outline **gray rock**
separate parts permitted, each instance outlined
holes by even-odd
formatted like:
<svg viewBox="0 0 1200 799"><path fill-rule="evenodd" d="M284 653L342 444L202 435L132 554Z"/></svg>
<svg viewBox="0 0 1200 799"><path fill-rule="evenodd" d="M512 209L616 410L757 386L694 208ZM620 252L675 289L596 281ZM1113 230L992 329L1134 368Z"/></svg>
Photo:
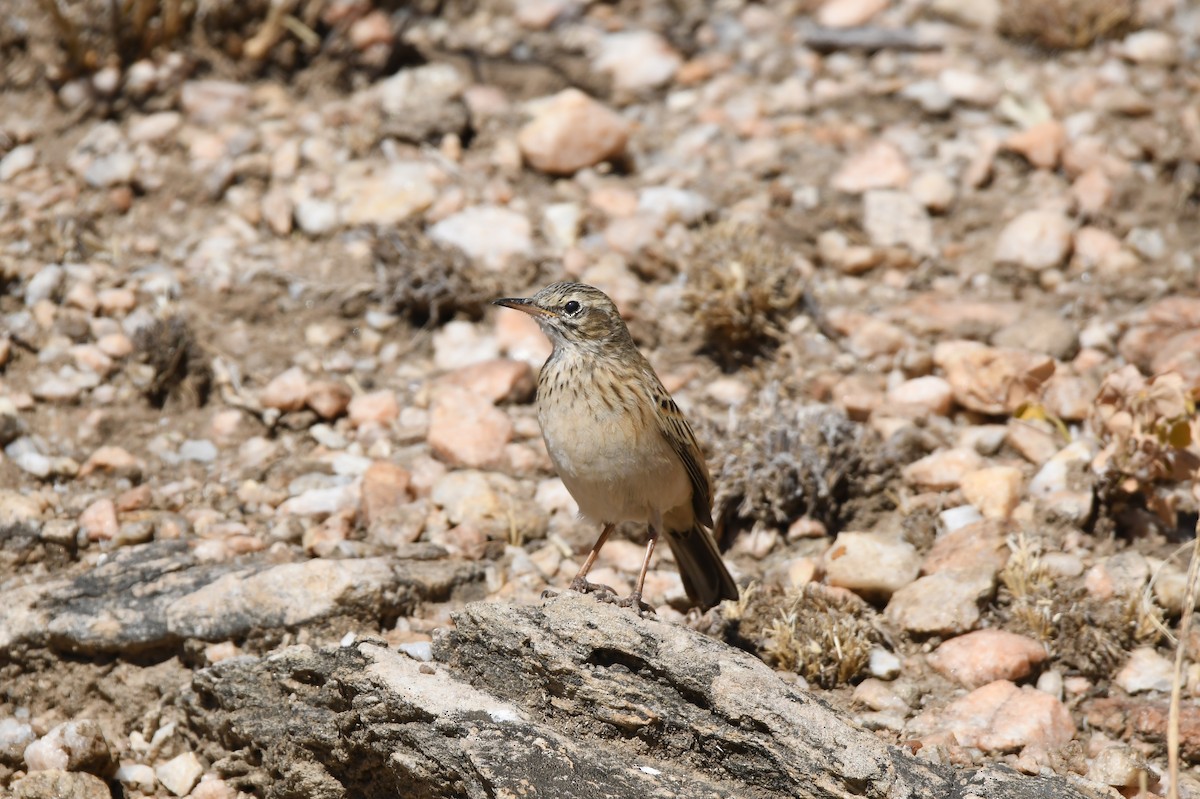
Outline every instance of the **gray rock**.
<svg viewBox="0 0 1200 799"><path fill-rule="evenodd" d="M65 277L65 270L59 264L48 264L40 269L29 281L26 285L24 294L26 306L32 306L41 300L53 299L61 290Z"/></svg>
<svg viewBox="0 0 1200 799"><path fill-rule="evenodd" d="M235 658L198 672L183 703L194 735L219 741L232 753L221 766L249 781L264 781L281 795L483 797L502 795L600 797L864 796L919 796L978 795L1001 799L1083 799L1087 794L1059 778L1021 775L1002 766L965 770L927 762L856 727L811 695L787 683L755 657L683 627L645 618L588 597L566 594L532 608L476 603L455 615L456 629L436 635L432 663L423 663L373 642L318 650L299 645L264 659Z"/></svg>

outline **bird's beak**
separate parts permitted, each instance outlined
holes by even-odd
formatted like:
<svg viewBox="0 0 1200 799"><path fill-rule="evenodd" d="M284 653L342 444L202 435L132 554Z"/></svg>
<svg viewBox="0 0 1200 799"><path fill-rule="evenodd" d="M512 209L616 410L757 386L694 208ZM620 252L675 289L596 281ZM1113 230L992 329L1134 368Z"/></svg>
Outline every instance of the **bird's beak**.
<svg viewBox="0 0 1200 799"><path fill-rule="evenodd" d="M553 318L555 314L534 304L532 300L523 298L504 298L493 301L494 305L510 308L520 311L534 317Z"/></svg>

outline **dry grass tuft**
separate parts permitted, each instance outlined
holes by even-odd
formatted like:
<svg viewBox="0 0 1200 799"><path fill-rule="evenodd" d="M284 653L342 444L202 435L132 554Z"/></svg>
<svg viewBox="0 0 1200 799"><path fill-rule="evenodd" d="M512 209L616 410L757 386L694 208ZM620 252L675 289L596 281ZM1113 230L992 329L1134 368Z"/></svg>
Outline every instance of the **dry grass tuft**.
<svg viewBox="0 0 1200 799"><path fill-rule="evenodd" d="M683 298L685 310L693 316L703 336L705 348L725 370L745 365L774 349L803 299L804 283L796 255L759 230L746 225L722 223L698 231L692 251L681 256L682 270L688 278Z"/></svg>
<svg viewBox="0 0 1200 799"><path fill-rule="evenodd" d="M147 384L141 387L143 393L154 407L162 409L169 402L178 403L185 407L201 407L206 403L212 387L213 373L208 357L184 318L180 316L172 316L164 320L157 320L152 324L138 329L133 339L138 360L151 366L153 377Z"/></svg>
<svg viewBox="0 0 1200 799"><path fill-rule="evenodd" d="M1134 0L1002 0L998 28L1001 34L1019 41L1027 41L1045 48L1055 50L1084 49L1100 39L1119 37L1136 28L1137 4Z"/></svg>
<svg viewBox="0 0 1200 799"><path fill-rule="evenodd" d="M876 611L857 597L815 584L810 584L795 592L755 585L746 590L733 611L728 614L731 625L727 633L733 642L752 651L773 667L797 673L813 684L828 688L849 684L865 674L871 649L882 639L872 622Z"/></svg>

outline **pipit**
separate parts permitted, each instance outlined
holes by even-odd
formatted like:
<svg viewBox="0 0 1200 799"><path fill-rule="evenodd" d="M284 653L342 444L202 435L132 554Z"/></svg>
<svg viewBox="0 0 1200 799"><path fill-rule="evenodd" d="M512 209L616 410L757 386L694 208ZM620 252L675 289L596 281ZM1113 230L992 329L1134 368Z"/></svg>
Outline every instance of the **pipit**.
<svg viewBox="0 0 1200 799"><path fill-rule="evenodd" d="M602 532L570 586L573 591L611 593L606 587L587 582L587 575L616 525L628 521L648 524L649 539L633 594L618 603L640 610L646 607L641 599L647 571L659 534L664 535L677 563L688 598L706 610L724 599L737 599L738 590L710 533L713 492L711 478L692 428L637 347L612 300L596 288L579 283L561 282L545 287L530 298L501 298L494 303L532 315L554 346L539 375L537 397L538 417L551 462L585 518L602 525Z"/></svg>

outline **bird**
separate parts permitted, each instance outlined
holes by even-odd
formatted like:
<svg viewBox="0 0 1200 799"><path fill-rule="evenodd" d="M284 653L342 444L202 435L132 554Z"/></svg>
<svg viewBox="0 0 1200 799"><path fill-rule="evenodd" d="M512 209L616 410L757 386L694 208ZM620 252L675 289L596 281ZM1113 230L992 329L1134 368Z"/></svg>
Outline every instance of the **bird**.
<svg viewBox="0 0 1200 799"><path fill-rule="evenodd" d="M712 536L713 481L692 427L634 341L614 302L596 287L576 282L555 282L527 298L495 299L494 304L526 313L535 319L552 344L552 351L539 373L536 399L538 419L551 462L584 518L602 526L601 533L569 587L574 591L599 595L640 612L652 610L642 599L645 578L660 534L674 554L689 601L705 610L740 595ZM610 588L588 582L587 575L616 526L624 522L646 523L649 536L635 588L628 598L616 600Z"/></svg>

